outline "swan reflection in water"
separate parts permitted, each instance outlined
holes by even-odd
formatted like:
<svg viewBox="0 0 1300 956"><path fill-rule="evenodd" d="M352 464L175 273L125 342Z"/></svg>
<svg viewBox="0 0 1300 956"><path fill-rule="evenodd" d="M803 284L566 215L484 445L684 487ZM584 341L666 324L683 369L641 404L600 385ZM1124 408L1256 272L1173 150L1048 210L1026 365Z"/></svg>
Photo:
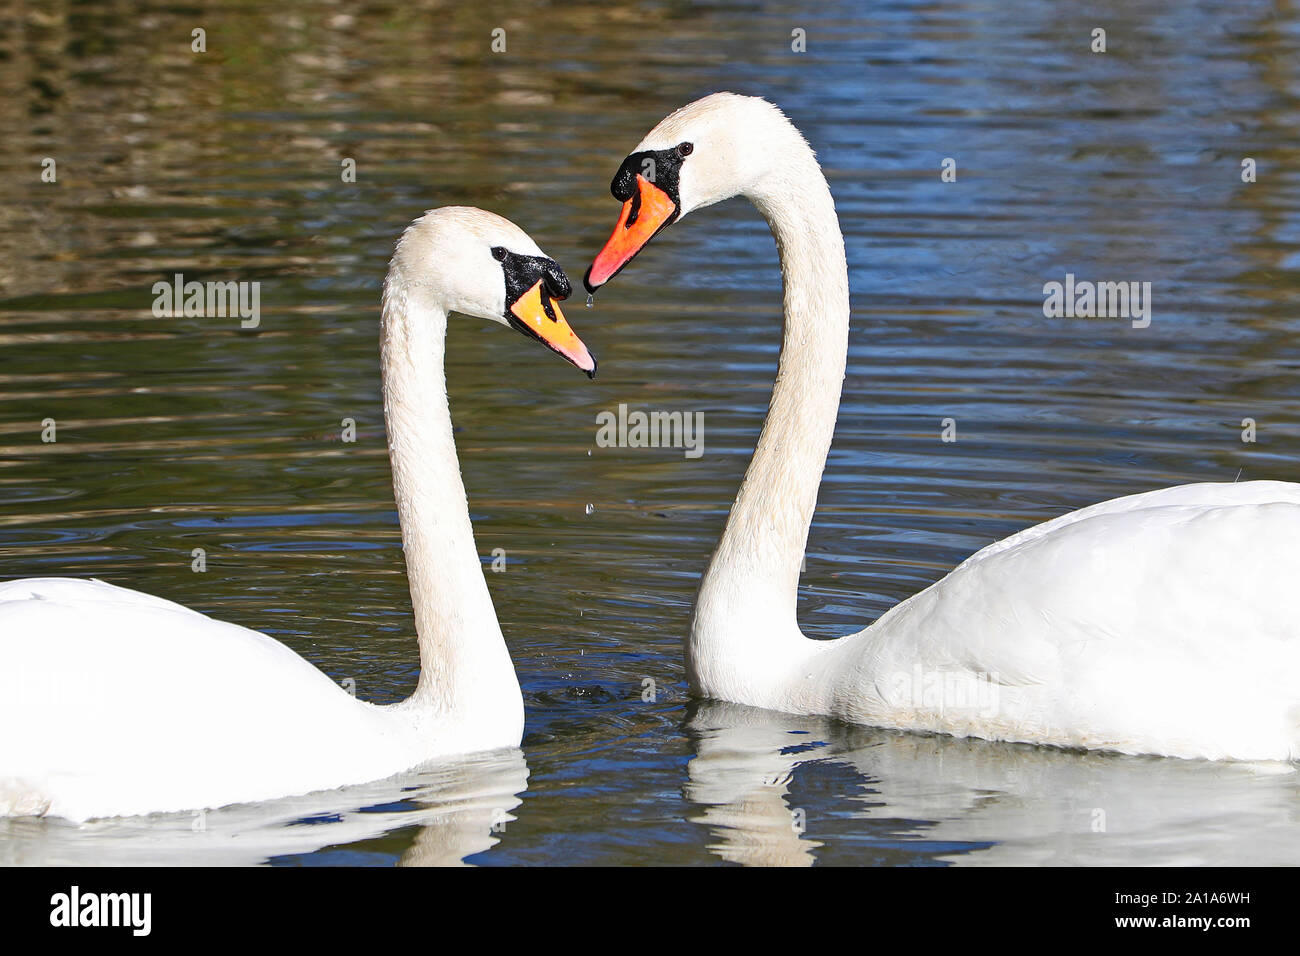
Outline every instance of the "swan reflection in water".
<svg viewBox="0 0 1300 956"><path fill-rule="evenodd" d="M521 750L508 749L447 760L371 783L252 804L237 805L207 811L110 818L78 824L55 818L0 818L0 865L185 865L230 866L252 865L335 846L365 854L356 844L413 826L421 828L396 863L408 866L457 865L497 844L527 788L528 768ZM383 849L384 863L391 859L392 849Z"/></svg>
<svg viewBox="0 0 1300 956"><path fill-rule="evenodd" d="M880 730L713 701L694 704L685 729L696 742L683 795L697 808L688 818L711 829L709 849L724 860L747 865L811 865L815 862L944 862L968 865L1293 865L1300 857L1300 780L1293 765L1281 763L1244 764L1119 755Z"/></svg>

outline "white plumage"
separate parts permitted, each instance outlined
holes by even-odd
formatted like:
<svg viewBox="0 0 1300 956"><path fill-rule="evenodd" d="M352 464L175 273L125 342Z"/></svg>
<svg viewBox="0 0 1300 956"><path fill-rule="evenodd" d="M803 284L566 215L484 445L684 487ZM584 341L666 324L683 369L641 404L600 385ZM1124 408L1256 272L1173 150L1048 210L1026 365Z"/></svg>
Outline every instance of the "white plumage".
<svg viewBox="0 0 1300 956"><path fill-rule="evenodd" d="M0 586L0 815L53 815L76 819L225 806L377 780L439 757L519 746L523 725L522 696L483 576L452 436L443 365L447 315L453 310L505 323L505 279L494 246L536 258L543 254L521 230L502 218L468 207L444 207L416 220L400 239L385 284L381 335L385 409L395 491L414 610L421 668L417 691L401 703L379 707L355 698L312 665L269 636L207 617L168 601L94 580L29 579Z"/></svg>
<svg viewBox="0 0 1300 956"><path fill-rule="evenodd" d="M699 695L792 713L830 715L877 726L1022 742L1209 759L1296 760L1300 749L1300 485L1269 481L1181 486L1104 502L1041 524L981 550L936 584L892 609L865 631L830 642L805 639L795 619L799 568L835 423L847 352L849 301L844 245L829 188L810 147L780 111L762 99L715 93L674 112L649 133L636 150L670 150L685 142L678 184L680 216L738 194L750 198L769 222L777 242L784 282L785 324L780 362L767 417L726 527L700 587L685 654L692 687Z"/></svg>
<svg viewBox="0 0 1300 956"><path fill-rule="evenodd" d="M419 761L414 725L389 718L386 710L355 699L304 659L267 635L212 619L165 600L90 579L32 579L0 584L0 672L10 687L0 704L5 733L0 740L0 810L8 814L49 814L76 819L225 805L317 790L383 777Z"/></svg>
<svg viewBox="0 0 1300 956"><path fill-rule="evenodd" d="M1300 592L1289 580L1300 566L1300 488L1287 482L1259 482L1181 486L1103 502L1027 530L978 552L936 584L892 609L870 628L812 654L805 667L808 678L789 687L792 701L822 701L816 710L864 723L1015 741L1208 759L1292 760L1300 754Z"/></svg>

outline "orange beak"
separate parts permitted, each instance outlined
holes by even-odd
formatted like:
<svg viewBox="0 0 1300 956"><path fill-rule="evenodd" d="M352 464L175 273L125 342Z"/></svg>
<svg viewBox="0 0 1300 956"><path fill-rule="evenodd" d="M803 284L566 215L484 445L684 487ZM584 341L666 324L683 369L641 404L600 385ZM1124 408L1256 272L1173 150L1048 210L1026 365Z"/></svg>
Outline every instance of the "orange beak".
<svg viewBox="0 0 1300 956"><path fill-rule="evenodd" d="M637 193L623 204L619 219L610 238L598 254L584 277L584 284L589 292L593 293L626 266L657 233L671 221L677 209L675 202L668 194L639 173L636 178Z"/></svg>
<svg viewBox="0 0 1300 956"><path fill-rule="evenodd" d="M530 337L537 339L593 378L596 373L597 363L585 345L572 330L560 309L558 302L544 291L542 280L540 279L508 307L508 318L512 326Z"/></svg>

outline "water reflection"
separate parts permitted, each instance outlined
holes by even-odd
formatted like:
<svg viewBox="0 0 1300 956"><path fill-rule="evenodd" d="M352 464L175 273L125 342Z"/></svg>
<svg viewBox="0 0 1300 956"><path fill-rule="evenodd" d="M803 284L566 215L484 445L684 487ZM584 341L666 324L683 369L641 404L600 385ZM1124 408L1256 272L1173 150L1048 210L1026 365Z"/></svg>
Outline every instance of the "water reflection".
<svg viewBox="0 0 1300 956"><path fill-rule="evenodd" d="M709 849L726 861L757 865L810 865L814 862L850 862L853 856L829 848L855 843L889 859L901 844L924 845L935 860L971 865L1294 865L1300 854L1300 774L1289 764L1225 764L1080 752L856 728L817 718L804 718L717 702L704 702L691 715L686 728L697 741L683 795L699 809L689 819L710 829ZM839 803L804 803L819 777L847 781Z"/></svg>
<svg viewBox="0 0 1300 956"><path fill-rule="evenodd" d="M789 784L795 767L825 747L815 743L805 750L791 751L799 732L774 713L711 700L698 705L687 726L696 739L697 754L689 761L683 796L701 810L687 819L707 827L715 841L708 848L726 861L748 865L811 866L815 860L813 851L822 844L801 836L806 821L789 801Z"/></svg>
<svg viewBox="0 0 1300 956"><path fill-rule="evenodd" d="M207 811L91 821L80 825L57 819L0 819L0 865L190 865L223 866L323 862L308 856L327 849L335 862L358 864L371 862L409 866L458 865L498 844L513 820L529 775L523 754L515 749L448 761L364 785Z"/></svg>

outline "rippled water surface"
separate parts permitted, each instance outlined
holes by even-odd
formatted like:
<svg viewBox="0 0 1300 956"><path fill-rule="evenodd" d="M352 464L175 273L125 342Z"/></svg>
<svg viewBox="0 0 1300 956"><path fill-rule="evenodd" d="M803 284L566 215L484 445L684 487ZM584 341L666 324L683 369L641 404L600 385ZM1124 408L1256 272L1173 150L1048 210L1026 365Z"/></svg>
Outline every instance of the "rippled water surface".
<svg viewBox="0 0 1300 956"><path fill-rule="evenodd" d="M810 540L799 610L806 632L822 638L857 630L979 548L1022 527L1108 497L1186 481L1300 477L1300 402L1294 302L1300 289L1300 16L1290 3L1070 6L986 1L952 4L576 3L213 3L202 16L153 4L0 4L0 216L0 577L92 575L270 633L369 700L395 701L411 691L418 668L381 416L377 346L378 290L396 234L421 210L450 202L482 205L519 222L577 279L615 220L607 182L623 157L668 110L716 88L763 94L781 104L817 148L841 213L853 288L851 354L838 428ZM595 383L519 336L471 319L453 321L447 355L452 406L480 552L505 549L506 571L487 575L524 691L529 721L521 753L477 757L352 790L216 811L197 832L189 815L74 825L48 820L0 821L0 861L367 863L721 863L1293 862L1300 857L1300 782L1278 769L1121 757L905 735L688 699L680 651L693 593L762 422L779 346L780 280L772 238L752 207L737 201L700 213L661 239L588 311L571 302L568 316L602 363ZM152 284L175 274L261 282L261 328L219 318L154 318ZM618 406L705 412L705 454L597 447L595 415ZM1153 322L1043 318L1042 285L1065 276L1153 283ZM1107 28L1108 53L1089 52L1093 27ZM57 160L57 184L40 182L42 158ZM190 52L193 28L206 28L208 53ZM943 158L957 159L957 183L940 182ZM792 29L807 30L807 53L791 52ZM356 159L357 182L340 182L342 159ZM1242 443L1242 419L1256 420L1259 442ZM191 572L192 549L206 549L207 573ZM1257 160L1257 182L1241 182L1244 157ZM340 441L342 419L356 420L357 442ZM942 419L955 419L958 441L940 441ZM57 443L42 442L42 420L57 422ZM507 52L490 51L496 27L506 29Z"/></svg>

